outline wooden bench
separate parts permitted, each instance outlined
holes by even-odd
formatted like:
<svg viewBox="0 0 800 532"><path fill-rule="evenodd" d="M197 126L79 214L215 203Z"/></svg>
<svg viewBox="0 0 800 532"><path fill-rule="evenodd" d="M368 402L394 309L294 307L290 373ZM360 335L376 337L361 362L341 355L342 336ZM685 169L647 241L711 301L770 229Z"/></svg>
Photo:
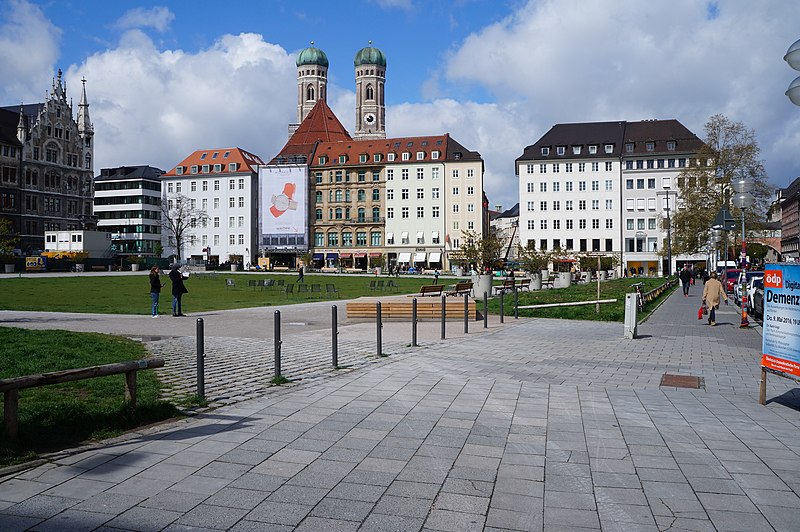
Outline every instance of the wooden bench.
<svg viewBox="0 0 800 532"><path fill-rule="evenodd" d="M493 287L495 292L495 294L506 293L514 290L516 286L516 282L514 278L505 279L501 285Z"/></svg>
<svg viewBox="0 0 800 532"><path fill-rule="evenodd" d="M0 390L4 395L4 407L5 435L8 440L15 441L18 435L18 405L20 389L31 388L123 373L125 374L125 401L131 409L136 407L136 371L164 367L164 358L152 358L143 360L125 362L82 368L65 370L5 379L0 379Z"/></svg>
<svg viewBox="0 0 800 532"><path fill-rule="evenodd" d="M530 278L525 278L521 279L517 279L516 282L516 288L519 290L523 290L525 289L530 290L531 280Z"/></svg>
<svg viewBox="0 0 800 532"><path fill-rule="evenodd" d="M381 320L411 320L413 301L383 301L381 305ZM377 315L376 301L347 301L346 306L346 314L348 319L359 320L375 319ZM432 321L441 319L441 311L442 305L441 301L423 300L417 300L417 316L418 320ZM447 320L463 320L464 312L464 304L462 300L454 299L447 299L445 310ZM469 298L468 305L468 315L474 319L482 319L478 312L475 301Z"/></svg>
<svg viewBox="0 0 800 532"><path fill-rule="evenodd" d="M424 285L420 287L419 296L439 296L443 293L444 285L440 285Z"/></svg>
<svg viewBox="0 0 800 532"><path fill-rule="evenodd" d="M452 289L447 291L446 294L448 296L454 296L467 295L471 293L474 284L470 281L468 282L462 282L456 283Z"/></svg>

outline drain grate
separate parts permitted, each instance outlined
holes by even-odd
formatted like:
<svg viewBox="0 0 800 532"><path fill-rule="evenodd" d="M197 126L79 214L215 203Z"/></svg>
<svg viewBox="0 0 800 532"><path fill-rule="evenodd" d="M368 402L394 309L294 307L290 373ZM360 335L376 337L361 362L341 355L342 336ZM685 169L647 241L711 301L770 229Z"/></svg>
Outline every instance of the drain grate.
<svg viewBox="0 0 800 532"><path fill-rule="evenodd" d="M661 379L660 386L684 388L699 389L704 385L703 378L689 375L684 375L664 374Z"/></svg>

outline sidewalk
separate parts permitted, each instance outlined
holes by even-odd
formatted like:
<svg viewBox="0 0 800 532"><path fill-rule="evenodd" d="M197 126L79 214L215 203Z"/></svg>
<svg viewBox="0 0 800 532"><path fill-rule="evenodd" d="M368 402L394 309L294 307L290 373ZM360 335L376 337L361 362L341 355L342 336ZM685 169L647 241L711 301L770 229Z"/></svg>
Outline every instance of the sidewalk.
<svg viewBox="0 0 800 532"><path fill-rule="evenodd" d="M0 480L0 530L124 529L129 530L592 530L796 530L800 521L799 418L793 381L770 377L767 407L757 405L761 337L758 328L740 330L737 307L721 307L715 328L696 319L700 286L687 298L677 291L639 327L640 340L623 340L621 324L507 318L484 331L473 321L469 334L439 340L437 323L426 323L417 348L411 348L407 323L386 326L393 343L390 356L346 372L318 376L301 385L269 391L156 432L143 433ZM660 387L664 372L702 377L704 386L698 390ZM372 344L374 323L346 325L340 334ZM330 332L321 327L303 333L304 341L321 349ZM447 330L455 335L460 324L452 321Z"/></svg>

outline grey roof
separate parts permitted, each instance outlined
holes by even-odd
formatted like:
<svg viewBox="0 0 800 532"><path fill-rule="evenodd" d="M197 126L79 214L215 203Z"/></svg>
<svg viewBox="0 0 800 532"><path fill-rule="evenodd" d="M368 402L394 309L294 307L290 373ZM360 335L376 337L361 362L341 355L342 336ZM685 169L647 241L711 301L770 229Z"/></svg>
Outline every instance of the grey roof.
<svg viewBox="0 0 800 532"><path fill-rule="evenodd" d="M17 137L17 128L19 121L19 109L15 112L0 107L0 143L8 145L19 146L21 145Z"/></svg>
<svg viewBox="0 0 800 532"><path fill-rule="evenodd" d="M510 208L492 217L492 219L507 218L512 218L519 217L519 202L517 204Z"/></svg>
<svg viewBox="0 0 800 532"><path fill-rule="evenodd" d="M136 165L134 166L124 166L113 168L106 168L101 170L101 174L95 178L95 181L99 181L127 179L144 179L159 180L164 171L158 168L145 165Z"/></svg>

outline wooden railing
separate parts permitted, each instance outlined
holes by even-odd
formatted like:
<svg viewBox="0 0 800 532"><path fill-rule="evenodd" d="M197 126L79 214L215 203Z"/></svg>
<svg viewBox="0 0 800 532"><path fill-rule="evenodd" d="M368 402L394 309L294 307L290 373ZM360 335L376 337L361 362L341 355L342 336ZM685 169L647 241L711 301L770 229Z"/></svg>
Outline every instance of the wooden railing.
<svg viewBox="0 0 800 532"><path fill-rule="evenodd" d="M4 406L5 436L10 441L15 441L18 436L18 406L20 389L31 388L123 373L125 374L125 400L130 409L136 407L136 372L142 370L161 367L165 364L163 358L151 358L143 360L124 362L84 368L72 369L5 379L0 379L0 390L4 395Z"/></svg>

